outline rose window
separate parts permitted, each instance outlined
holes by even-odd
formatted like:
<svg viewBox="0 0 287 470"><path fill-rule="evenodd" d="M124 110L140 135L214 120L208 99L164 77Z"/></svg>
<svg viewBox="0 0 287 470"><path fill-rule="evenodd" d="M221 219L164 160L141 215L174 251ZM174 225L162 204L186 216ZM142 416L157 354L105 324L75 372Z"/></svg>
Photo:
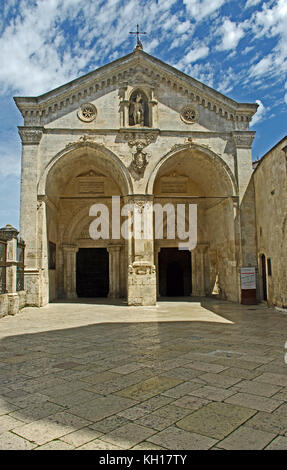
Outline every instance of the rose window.
<svg viewBox="0 0 287 470"><path fill-rule="evenodd" d="M181 117L184 122L189 123L193 123L197 121L197 112L193 107L189 106L185 106L182 110L181 113Z"/></svg>
<svg viewBox="0 0 287 470"><path fill-rule="evenodd" d="M97 112L96 108L93 104L89 103L84 103L86 104L81 105L79 109L78 114L79 119L80 119L85 122L90 122L94 120L96 116Z"/></svg>

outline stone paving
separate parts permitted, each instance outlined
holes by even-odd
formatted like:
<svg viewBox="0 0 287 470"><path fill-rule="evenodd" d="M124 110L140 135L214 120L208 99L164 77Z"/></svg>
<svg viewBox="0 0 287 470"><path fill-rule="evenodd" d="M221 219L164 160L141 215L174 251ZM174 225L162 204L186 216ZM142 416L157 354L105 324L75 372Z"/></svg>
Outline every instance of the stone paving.
<svg viewBox="0 0 287 470"><path fill-rule="evenodd" d="M287 365L284 360L287 337L287 314L262 306L243 306L213 299L170 301L163 300L155 307L127 307L123 301L116 304L92 300L54 303L42 308L26 308L14 317L5 317L0 320L0 449L102 450L111 449L169 449L176 450L209 449L287 449Z"/></svg>

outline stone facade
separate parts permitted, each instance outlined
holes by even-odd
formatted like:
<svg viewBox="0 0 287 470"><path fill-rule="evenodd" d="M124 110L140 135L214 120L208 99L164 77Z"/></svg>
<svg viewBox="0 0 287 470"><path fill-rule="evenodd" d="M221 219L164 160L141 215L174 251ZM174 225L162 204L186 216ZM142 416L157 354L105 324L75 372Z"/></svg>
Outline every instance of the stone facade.
<svg viewBox="0 0 287 470"><path fill-rule="evenodd" d="M58 297L74 298L78 295L80 282L79 265L83 250L99 250L89 252L91 256L101 256L103 267L108 252L108 265L101 274L90 262L90 276L100 285L105 275L109 277L109 297L126 297L129 305L154 305L160 292L160 284L168 286L170 280L159 274L159 261L169 249L178 247L179 238L132 238L126 239L120 234L116 237L94 240L90 235L90 226L95 217L90 216L91 206L98 202L112 208L112 196L120 196L120 206L131 204L134 223L145 213L150 227L154 230L153 215L155 204L196 203L198 217L197 246L188 253L191 274L190 291L191 295L208 295L215 291L223 298L240 302L240 267L256 264L255 243L243 243L249 236L250 222L243 212L244 205L251 206L245 200L252 171L251 149L254 133L249 130L249 122L257 108L256 104L237 103L137 48L132 53L57 89L38 97L16 97L15 101L24 118L24 125L19 128L22 145L22 171L20 228L22 237L26 243L26 262L25 275L28 304L41 306ZM111 231L111 214L108 225Z"/></svg>
<svg viewBox="0 0 287 470"><path fill-rule="evenodd" d="M271 305L287 308L287 135L282 140L275 145L271 150L264 155L260 161L255 163L255 169L252 178L255 190L256 212L257 254L258 258L259 278L259 293L260 299L265 300Z"/></svg>

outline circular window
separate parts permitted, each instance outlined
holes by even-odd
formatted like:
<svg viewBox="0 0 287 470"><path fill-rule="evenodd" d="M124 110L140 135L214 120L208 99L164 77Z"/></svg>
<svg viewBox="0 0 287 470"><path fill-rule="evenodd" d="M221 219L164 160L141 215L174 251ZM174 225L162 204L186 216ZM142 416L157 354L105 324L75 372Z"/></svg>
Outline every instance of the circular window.
<svg viewBox="0 0 287 470"><path fill-rule="evenodd" d="M197 121L198 114L196 109L189 105L188 105L184 107L181 112L181 118L184 122L189 124L193 123Z"/></svg>
<svg viewBox="0 0 287 470"><path fill-rule="evenodd" d="M78 118L85 122L89 122L93 121L96 117L97 112L96 108L93 104L89 103L85 103L81 105L78 111Z"/></svg>

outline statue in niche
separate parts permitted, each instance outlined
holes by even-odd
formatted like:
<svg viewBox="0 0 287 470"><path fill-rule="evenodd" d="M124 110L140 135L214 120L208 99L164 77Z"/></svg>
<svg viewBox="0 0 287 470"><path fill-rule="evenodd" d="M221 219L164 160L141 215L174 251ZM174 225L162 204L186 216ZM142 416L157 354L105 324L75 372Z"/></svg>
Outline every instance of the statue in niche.
<svg viewBox="0 0 287 470"><path fill-rule="evenodd" d="M129 125L134 126L141 127L148 126L148 109L147 100L144 94L139 91L135 91L131 96L129 110Z"/></svg>

